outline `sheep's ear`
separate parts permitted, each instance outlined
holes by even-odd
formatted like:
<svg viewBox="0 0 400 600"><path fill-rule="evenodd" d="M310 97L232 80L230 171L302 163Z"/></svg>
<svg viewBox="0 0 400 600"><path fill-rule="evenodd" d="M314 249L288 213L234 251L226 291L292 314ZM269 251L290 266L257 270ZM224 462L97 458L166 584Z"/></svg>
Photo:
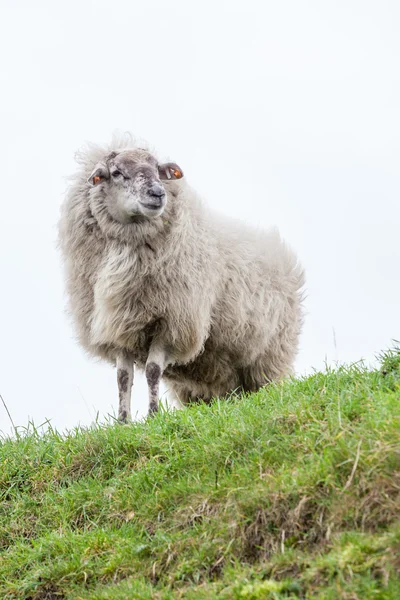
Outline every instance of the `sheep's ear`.
<svg viewBox="0 0 400 600"><path fill-rule="evenodd" d="M175 163L164 163L158 167L159 172L159 176L161 180L170 180L181 179L183 176L183 172L181 168Z"/></svg>
<svg viewBox="0 0 400 600"><path fill-rule="evenodd" d="M94 186L98 184L102 181L110 178L109 170L105 162L98 162L95 167L91 174L87 180L90 185Z"/></svg>

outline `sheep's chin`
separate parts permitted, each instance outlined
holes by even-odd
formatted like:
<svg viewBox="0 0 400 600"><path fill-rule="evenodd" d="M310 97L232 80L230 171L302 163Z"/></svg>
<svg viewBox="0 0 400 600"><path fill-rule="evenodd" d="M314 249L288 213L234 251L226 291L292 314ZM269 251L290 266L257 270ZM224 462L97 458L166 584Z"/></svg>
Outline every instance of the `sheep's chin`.
<svg viewBox="0 0 400 600"><path fill-rule="evenodd" d="M110 213L112 219L118 222L123 225L128 225L137 222L142 222L143 220L150 219L158 217L163 213L165 209L165 205L158 208L147 207L141 204L133 211L128 212L124 211L117 214Z"/></svg>
<svg viewBox="0 0 400 600"><path fill-rule="evenodd" d="M164 211L165 207L165 205L158 208L149 207L144 205L145 204L141 204L140 207L140 211L139 215L149 218L153 218L161 216Z"/></svg>

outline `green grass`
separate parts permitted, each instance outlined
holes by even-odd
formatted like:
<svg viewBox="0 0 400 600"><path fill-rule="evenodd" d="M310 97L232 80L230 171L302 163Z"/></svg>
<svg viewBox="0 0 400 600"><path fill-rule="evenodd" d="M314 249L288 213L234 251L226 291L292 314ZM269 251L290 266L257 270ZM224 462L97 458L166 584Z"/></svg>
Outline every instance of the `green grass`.
<svg viewBox="0 0 400 600"><path fill-rule="evenodd" d="M126 426L116 424L60 434L50 429L44 436L31 431L0 443L0 599L5 600L72 600L173 599L298 599L399 600L400 588L400 352L395 349L382 357L382 368L372 371L357 365L285 382L245 397L195 406L177 413L161 413L151 420Z"/></svg>

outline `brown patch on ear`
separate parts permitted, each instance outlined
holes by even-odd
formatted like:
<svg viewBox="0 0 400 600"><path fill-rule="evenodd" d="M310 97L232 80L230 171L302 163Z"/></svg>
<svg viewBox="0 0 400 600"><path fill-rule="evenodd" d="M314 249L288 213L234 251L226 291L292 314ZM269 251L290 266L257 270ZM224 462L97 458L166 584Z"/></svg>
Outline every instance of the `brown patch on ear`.
<svg viewBox="0 0 400 600"><path fill-rule="evenodd" d="M109 178L109 170L107 164L104 162L98 162L94 168L87 181L93 186L98 185L102 181Z"/></svg>
<svg viewBox="0 0 400 600"><path fill-rule="evenodd" d="M172 173L175 178L178 179L182 178L183 177L183 173L182 172L180 169L175 169Z"/></svg>
<svg viewBox="0 0 400 600"><path fill-rule="evenodd" d="M165 180L174 180L183 178L183 172L181 168L175 163L165 163L159 166L159 173L160 179Z"/></svg>

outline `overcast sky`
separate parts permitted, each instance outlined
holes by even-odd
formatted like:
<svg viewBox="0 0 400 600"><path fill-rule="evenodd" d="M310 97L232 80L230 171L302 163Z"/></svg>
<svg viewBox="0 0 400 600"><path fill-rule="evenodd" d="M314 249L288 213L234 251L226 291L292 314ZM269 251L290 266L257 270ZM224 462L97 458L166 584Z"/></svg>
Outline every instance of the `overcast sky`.
<svg viewBox="0 0 400 600"><path fill-rule="evenodd" d="M0 18L1 138L0 297L0 391L17 425L26 426L30 418L38 425L48 418L59 430L90 422L98 415L100 419L117 410L116 374L111 367L88 360L75 341L64 308L63 284L56 242L56 225L68 175L74 170L74 153L85 141L108 142L115 129L132 131L181 165L189 182L218 210L264 227L277 225L288 242L296 249L307 271L307 316L296 367L300 374L323 366L324 362L374 361L374 355L400 337L400 202L400 3L396 0L319 0L209 1L101 1L37 2L2 0ZM133 411L143 415L147 402L143 380L135 387ZM8 416L0 403L0 430L9 432Z"/></svg>

